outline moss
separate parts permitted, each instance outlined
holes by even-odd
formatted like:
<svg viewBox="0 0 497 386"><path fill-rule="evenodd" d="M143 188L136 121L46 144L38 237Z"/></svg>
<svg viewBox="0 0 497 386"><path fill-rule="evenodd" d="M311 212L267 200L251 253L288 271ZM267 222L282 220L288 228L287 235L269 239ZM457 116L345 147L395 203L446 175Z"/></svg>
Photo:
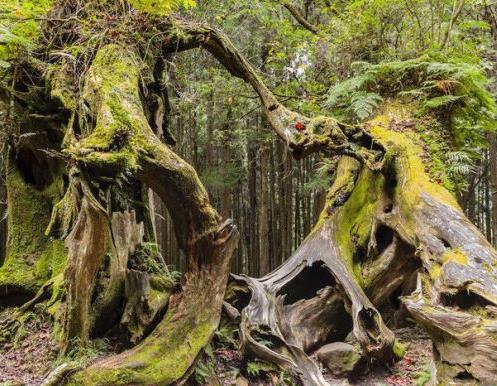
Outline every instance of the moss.
<svg viewBox="0 0 497 386"><path fill-rule="evenodd" d="M396 358L399 359L403 358L406 352L407 352L408 346L405 344L397 340L395 340L393 347L393 352Z"/></svg>
<svg viewBox="0 0 497 386"><path fill-rule="evenodd" d="M432 181L426 170L428 165L422 160L423 150L420 144L419 135L411 130L401 131L394 131L390 129L393 119L409 119L412 115L412 106L392 102L385 107L382 113L370 121L370 133L387 148L387 157L393 164L397 180L395 196L407 225L412 230L410 235L415 240L415 227L416 221L413 217L418 207L424 202L423 193L461 212L461 208L452 194L442 186Z"/></svg>
<svg viewBox="0 0 497 386"><path fill-rule="evenodd" d="M360 167L359 162L350 157L345 156L340 159L338 164L335 179L330 189L328 190L323 211L321 212L318 220L311 233L320 228L324 221L328 218L335 208L341 206L347 197L352 191L354 187L356 178Z"/></svg>
<svg viewBox="0 0 497 386"><path fill-rule="evenodd" d="M461 250L456 248L457 249L452 249L448 250L441 256L441 260L443 264L447 263L448 262L452 262L456 263L460 265L467 265L468 263L468 258Z"/></svg>
<svg viewBox="0 0 497 386"><path fill-rule="evenodd" d="M353 273L361 285L365 285L361 270L360 251L366 249L370 234L378 207L378 199L384 186L384 177L379 173L363 168L350 197L337 215L335 222L338 224L337 240L341 253L346 259L350 272Z"/></svg>
<svg viewBox="0 0 497 386"><path fill-rule="evenodd" d="M71 111L76 111L77 107L77 99L76 94L74 91L74 82L73 75L69 73L66 66L55 65L51 65L46 77L51 98L58 100L63 107Z"/></svg>
<svg viewBox="0 0 497 386"><path fill-rule="evenodd" d="M139 93L140 71L140 63L133 53L124 48L117 45L109 45L102 48L96 56L88 73L83 95L90 108L90 112L96 122L96 127L83 130L88 135L68 150L75 158L86 163L104 166L112 165L119 169L136 170L138 166L138 153L147 143L146 135L151 133L143 109Z"/></svg>
<svg viewBox="0 0 497 386"><path fill-rule="evenodd" d="M209 341L215 328L213 324L209 321L198 324L193 330L191 326L196 324L195 320L182 320L183 327L177 324L178 319L172 320L171 313L160 325L165 327L159 332L162 336L158 337L155 330L153 344L147 345L141 344L126 354L125 361L119 368L109 367L91 367L73 376L67 385L111 385L146 384L166 385L172 383L183 376L190 366L196 355Z"/></svg>
<svg viewBox="0 0 497 386"><path fill-rule="evenodd" d="M392 102L385 106L383 113L374 118L371 122L371 132L375 138L379 139L385 146L388 151L395 154L400 163L396 168L398 176L402 178L398 183L398 187L402 190L402 194L407 195L406 201L415 203L419 197L422 190L437 198L448 205L460 210L458 203L452 194L439 185L432 182L425 169L428 165L423 161L422 156L424 152L420 144L420 137L414 132L409 130L401 132L390 130L393 117L403 119L412 119L412 106Z"/></svg>
<svg viewBox="0 0 497 386"><path fill-rule="evenodd" d="M0 285L13 287L26 292L36 292L46 280L62 271L67 257L67 251L62 242L50 240L44 233L44 227L49 223L53 202L58 194L61 178L55 178L53 182L43 190L39 190L24 180L19 170L9 161L7 176L8 214L8 230L9 234L5 264L0 269Z"/></svg>

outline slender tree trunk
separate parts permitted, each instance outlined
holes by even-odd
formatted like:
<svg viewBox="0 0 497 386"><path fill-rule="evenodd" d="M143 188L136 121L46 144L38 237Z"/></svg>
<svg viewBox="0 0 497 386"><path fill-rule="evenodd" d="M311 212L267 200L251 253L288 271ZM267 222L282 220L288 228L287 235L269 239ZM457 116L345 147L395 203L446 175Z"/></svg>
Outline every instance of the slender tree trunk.
<svg viewBox="0 0 497 386"><path fill-rule="evenodd" d="M497 247L497 134L493 133L488 133L489 147L489 173L488 171L489 179L490 201L491 226L493 238L493 245Z"/></svg>
<svg viewBox="0 0 497 386"><path fill-rule="evenodd" d="M269 157L267 145L262 145L259 152L260 158L260 183L258 209L258 234L259 256L259 275L265 275L270 271L271 265L270 267L269 249L270 245L269 232L269 223L270 219L269 214L269 186L268 169Z"/></svg>

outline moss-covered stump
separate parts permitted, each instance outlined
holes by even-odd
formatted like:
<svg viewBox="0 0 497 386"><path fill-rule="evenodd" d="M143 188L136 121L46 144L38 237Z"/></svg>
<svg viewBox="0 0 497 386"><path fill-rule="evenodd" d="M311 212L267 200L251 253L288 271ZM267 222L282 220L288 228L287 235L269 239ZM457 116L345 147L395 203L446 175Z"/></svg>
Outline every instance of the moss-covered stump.
<svg viewBox="0 0 497 386"><path fill-rule="evenodd" d="M402 348L385 325L377 308L385 304L394 293L413 293L401 299L410 314L427 329L434 343L438 361L438 375L441 382L459 377L471 378L490 383L497 381L497 370L494 355L497 335L493 327L497 315L493 313L497 300L495 296L497 255L480 232L466 219L452 194L429 176L427 165L422 159L423 151L418 131L415 127L401 131L393 129L403 122L418 122L412 115L412 105L392 102L383 107L376 117L366 124L367 130L385 149L384 166L379 170L372 170L351 158L342 158L338 165L335 181L329 192L325 209L314 229L291 258L275 271L259 279L236 277L237 281L245 282L252 294L249 305L242 310L242 334L245 350L296 371L304 384L328 385L310 356L329 342L342 341L350 331L361 346L363 355L372 359L388 359L402 356ZM270 348L257 341L262 328L266 336L275 336L277 344ZM413 287L412 276L417 277L417 287Z"/></svg>
<svg viewBox="0 0 497 386"><path fill-rule="evenodd" d="M131 175L157 192L164 201L173 217L177 238L189 261L182 290L171 297L166 316L146 339L131 350L98 363L74 375L68 380L68 384L103 385L132 384L169 384L183 377L191 366L200 351L210 340L218 324L232 255L238 240L237 228L229 221L222 223L218 214L210 205L207 194L194 169L158 140L148 124L140 97L140 70L136 53L117 45L108 45L99 50L86 77L84 99L95 126L79 139L73 138L64 151L86 170L85 175L93 173L109 176ZM79 214L66 241L70 249L70 264L66 273L68 289L66 320L66 333L68 337L78 337L81 342L89 336L89 303L98 271L105 251L105 236L108 216L107 211L93 194L91 187L81 180L81 200ZM113 271L127 272L122 278L128 289L128 302L134 304L135 310L125 309L123 323L132 329L131 333L141 337L146 326L137 325L132 319L149 317L144 313L136 316L131 315L147 296L145 292L138 299L138 305L129 291L140 289L146 292L148 278L140 277L139 283L131 278L138 278L137 273L125 269L126 263L117 263ZM126 261L131 251L140 240L122 242L123 232L117 232L115 213L109 221L114 252L111 258ZM65 217L62 211L56 215ZM132 287L132 281L140 285Z"/></svg>

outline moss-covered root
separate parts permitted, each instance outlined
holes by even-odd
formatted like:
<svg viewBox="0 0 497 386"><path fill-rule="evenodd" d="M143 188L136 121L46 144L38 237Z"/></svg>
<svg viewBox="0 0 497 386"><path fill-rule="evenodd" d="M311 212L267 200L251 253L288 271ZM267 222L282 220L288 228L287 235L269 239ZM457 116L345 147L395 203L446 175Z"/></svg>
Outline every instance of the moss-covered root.
<svg viewBox="0 0 497 386"><path fill-rule="evenodd" d="M260 279L241 277L236 279L246 283L252 294L250 303L241 313L241 331L243 346L246 351L296 372L304 385L327 385L317 365L308 355L330 341L343 340L350 332L361 345L364 356L384 361L394 358L394 335L383 322L381 315L365 294L368 284L373 278L366 280L362 275L359 263L356 259L357 251L366 249L377 212L377 203L381 198L383 182L379 174L361 166L358 161L350 157L342 157L338 164L335 181L329 191L325 208L313 230L293 255L277 270ZM256 340L261 329L277 338L278 344L269 348ZM393 278L385 284L388 288L387 297L399 284Z"/></svg>
<svg viewBox="0 0 497 386"><path fill-rule="evenodd" d="M181 379L188 371L200 351L210 340L219 322L231 257L238 241L238 232L231 222L227 221L218 231L209 246L205 245L204 254L205 263L192 269L186 274L184 287L182 292L173 296L170 301L170 306L165 318L145 340L134 348L119 355L103 360L86 369L71 376L67 385L130 385L134 384L145 385L168 385Z"/></svg>
<svg viewBox="0 0 497 386"><path fill-rule="evenodd" d="M1 297L0 304L19 305L36 293L46 281L60 273L65 267L67 252L62 242L50 240L44 233L44 228L49 224L51 208L58 198L62 183L62 178L56 176L45 184L39 186L27 181L18 165L18 159L22 158L11 148L8 153L6 172L8 219L8 237L7 254L5 263L0 269L0 285ZM30 166L36 167L34 160Z"/></svg>
<svg viewBox="0 0 497 386"><path fill-rule="evenodd" d="M220 219L215 210L211 207L207 193L194 169L159 140L149 126L144 112L139 90L141 69L135 54L117 45L109 45L102 48L97 54L87 74L84 95L95 124L93 130L66 150L74 159L84 164L86 168L97 169L101 173L117 176L124 175L133 175L157 192L166 204L173 218L179 245L189 253L196 240L217 229Z"/></svg>

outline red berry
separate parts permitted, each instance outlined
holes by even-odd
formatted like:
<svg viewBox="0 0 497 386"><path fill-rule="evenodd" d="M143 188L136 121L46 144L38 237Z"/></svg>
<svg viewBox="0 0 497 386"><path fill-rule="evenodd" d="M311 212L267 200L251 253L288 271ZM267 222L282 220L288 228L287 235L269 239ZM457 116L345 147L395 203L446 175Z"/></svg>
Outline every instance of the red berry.
<svg viewBox="0 0 497 386"><path fill-rule="evenodd" d="M305 131L306 127L305 129L305 125L300 122L298 122L295 124L295 128L299 131Z"/></svg>

